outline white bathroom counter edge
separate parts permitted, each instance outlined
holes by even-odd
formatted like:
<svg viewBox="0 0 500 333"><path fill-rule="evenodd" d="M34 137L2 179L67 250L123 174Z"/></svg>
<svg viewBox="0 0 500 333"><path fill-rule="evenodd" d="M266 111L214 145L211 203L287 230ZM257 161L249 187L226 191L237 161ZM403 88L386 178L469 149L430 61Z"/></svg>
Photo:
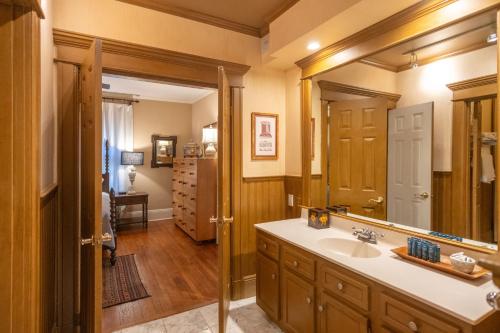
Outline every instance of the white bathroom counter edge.
<svg viewBox="0 0 500 333"><path fill-rule="evenodd" d="M485 296L488 292L498 290L490 279L480 285L475 281L468 281L415 264L401 259L390 251L391 246L382 242L376 247L383 251L380 257L367 259L346 257L320 248L317 242L320 238L330 237L355 238L344 231L333 228L319 230L308 227L305 219L299 218L256 224L256 228L321 257L326 260L350 270L378 283L407 295L472 325L476 325L495 311L486 302Z"/></svg>

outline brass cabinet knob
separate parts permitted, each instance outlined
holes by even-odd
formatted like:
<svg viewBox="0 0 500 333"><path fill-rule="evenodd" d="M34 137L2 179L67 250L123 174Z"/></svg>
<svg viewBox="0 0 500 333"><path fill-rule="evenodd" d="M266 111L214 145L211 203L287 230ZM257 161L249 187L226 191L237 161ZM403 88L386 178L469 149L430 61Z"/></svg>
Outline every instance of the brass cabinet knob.
<svg viewBox="0 0 500 333"><path fill-rule="evenodd" d="M325 311L324 310L323 306L321 305L318 306L318 311L321 312Z"/></svg>
<svg viewBox="0 0 500 333"><path fill-rule="evenodd" d="M267 249L268 247L267 243L264 243L263 246L264 249Z"/></svg>
<svg viewBox="0 0 500 333"><path fill-rule="evenodd" d="M298 262L297 261L293 261L293 265L294 267L298 267Z"/></svg>
<svg viewBox="0 0 500 333"><path fill-rule="evenodd" d="M276 274L273 273L271 276L272 280L275 280L276 278Z"/></svg>
<svg viewBox="0 0 500 333"><path fill-rule="evenodd" d="M338 282L337 284L337 288L340 292L341 291L345 288L344 287L342 282Z"/></svg>
<svg viewBox="0 0 500 333"><path fill-rule="evenodd" d="M311 304L312 300L310 297L306 297L306 300L307 304Z"/></svg>
<svg viewBox="0 0 500 333"><path fill-rule="evenodd" d="M414 332L418 332L418 327L416 323L412 321L411 320L408 324L408 328L412 331Z"/></svg>

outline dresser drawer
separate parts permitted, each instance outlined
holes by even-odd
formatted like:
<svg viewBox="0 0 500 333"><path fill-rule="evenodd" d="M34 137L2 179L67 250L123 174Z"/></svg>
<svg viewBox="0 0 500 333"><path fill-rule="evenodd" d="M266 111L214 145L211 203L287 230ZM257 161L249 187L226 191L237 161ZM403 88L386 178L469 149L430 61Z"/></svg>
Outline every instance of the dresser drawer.
<svg viewBox="0 0 500 333"><path fill-rule="evenodd" d="M368 285L354 278L340 272L334 267L324 263L320 268L319 272L320 276L319 279L322 287L326 290L336 295L340 298L360 308L369 311L369 301L370 289Z"/></svg>
<svg viewBox="0 0 500 333"><path fill-rule="evenodd" d="M309 279L314 281L315 277L315 270L316 262L313 257L288 246L285 246L283 250L283 260L284 266L290 270L295 272Z"/></svg>
<svg viewBox="0 0 500 333"><path fill-rule="evenodd" d="M273 259L278 260L279 258L279 245L277 241L270 238L261 233L258 233L256 238L257 244L257 249L262 253Z"/></svg>
<svg viewBox="0 0 500 333"><path fill-rule="evenodd" d="M380 296L381 308L381 319L390 326L401 332L410 333L418 332L449 333L459 333L461 330L435 317L421 311L411 306L382 293Z"/></svg>

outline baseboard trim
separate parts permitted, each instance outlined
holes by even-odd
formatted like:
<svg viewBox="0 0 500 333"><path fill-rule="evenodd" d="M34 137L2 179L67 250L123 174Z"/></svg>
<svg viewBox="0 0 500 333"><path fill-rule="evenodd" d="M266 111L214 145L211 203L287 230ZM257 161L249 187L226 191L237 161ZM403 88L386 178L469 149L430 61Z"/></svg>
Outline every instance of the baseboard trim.
<svg viewBox="0 0 500 333"><path fill-rule="evenodd" d="M158 209L148 210L148 221L155 221L159 220L172 219L173 212L173 208L166 208L164 209ZM124 212L123 217L141 217L142 215L142 211L132 211L128 212Z"/></svg>
<svg viewBox="0 0 500 333"><path fill-rule="evenodd" d="M232 281L232 291L231 300L237 300L252 297L256 295L256 274L247 276L240 280L236 280Z"/></svg>

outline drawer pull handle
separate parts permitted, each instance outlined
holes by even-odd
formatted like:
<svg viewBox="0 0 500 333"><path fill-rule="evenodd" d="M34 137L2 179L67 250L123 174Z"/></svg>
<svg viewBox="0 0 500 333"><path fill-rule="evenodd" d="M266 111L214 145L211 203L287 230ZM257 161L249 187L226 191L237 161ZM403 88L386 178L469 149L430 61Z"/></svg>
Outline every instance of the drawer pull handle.
<svg viewBox="0 0 500 333"><path fill-rule="evenodd" d="M293 265L294 267L298 267L298 262L297 261L293 261Z"/></svg>
<svg viewBox="0 0 500 333"><path fill-rule="evenodd" d="M414 332L418 332L418 327L416 323L412 321L411 320L408 324L408 328L412 331Z"/></svg>
<svg viewBox="0 0 500 333"><path fill-rule="evenodd" d="M264 249L267 249L268 247L267 243L264 243L263 246Z"/></svg>
<svg viewBox="0 0 500 333"><path fill-rule="evenodd" d="M272 280L275 280L276 278L276 274L273 273L271 276Z"/></svg>
<svg viewBox="0 0 500 333"><path fill-rule="evenodd" d="M194 175L194 173L192 172L190 172L189 175Z"/></svg>
<svg viewBox="0 0 500 333"><path fill-rule="evenodd" d="M306 300L307 304L311 304L312 300L310 297L306 297Z"/></svg>
<svg viewBox="0 0 500 333"><path fill-rule="evenodd" d="M197 186L195 184L191 184L191 188L192 186L193 188Z"/></svg>
<svg viewBox="0 0 500 333"><path fill-rule="evenodd" d="M325 311L324 310L323 306L321 305L318 306L318 311L321 312Z"/></svg>
<svg viewBox="0 0 500 333"><path fill-rule="evenodd" d="M342 282L338 282L337 284L337 288L340 292L341 291L345 288L344 287Z"/></svg>

